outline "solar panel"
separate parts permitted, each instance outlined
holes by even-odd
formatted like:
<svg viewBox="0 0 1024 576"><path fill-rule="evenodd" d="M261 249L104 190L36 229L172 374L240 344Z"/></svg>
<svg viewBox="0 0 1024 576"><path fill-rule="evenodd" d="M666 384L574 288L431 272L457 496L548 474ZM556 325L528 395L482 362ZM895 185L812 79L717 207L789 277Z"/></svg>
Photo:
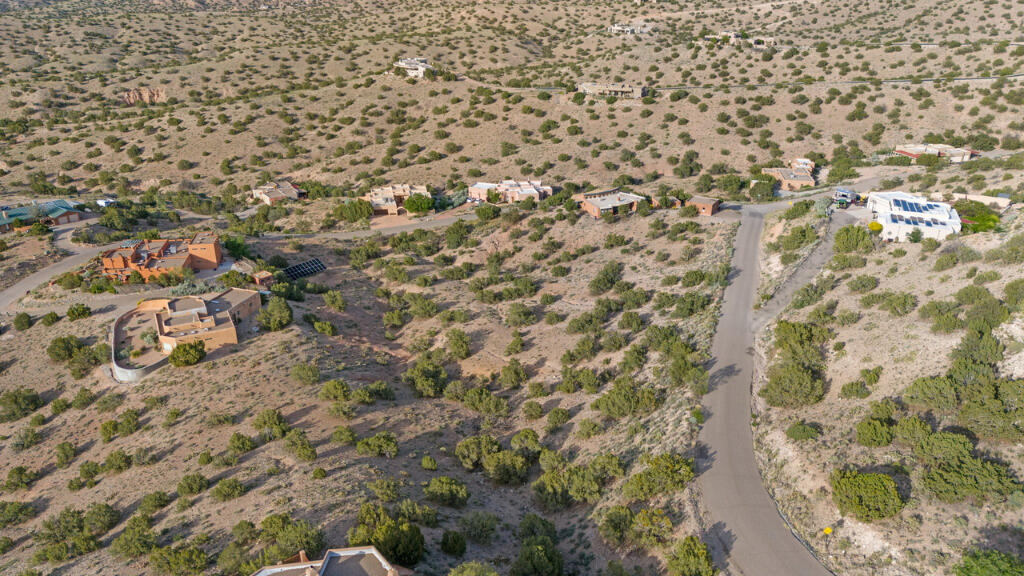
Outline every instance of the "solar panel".
<svg viewBox="0 0 1024 576"><path fill-rule="evenodd" d="M316 274L325 271L326 267L319 259L315 258L305 262L288 267L281 271L291 280L294 280Z"/></svg>

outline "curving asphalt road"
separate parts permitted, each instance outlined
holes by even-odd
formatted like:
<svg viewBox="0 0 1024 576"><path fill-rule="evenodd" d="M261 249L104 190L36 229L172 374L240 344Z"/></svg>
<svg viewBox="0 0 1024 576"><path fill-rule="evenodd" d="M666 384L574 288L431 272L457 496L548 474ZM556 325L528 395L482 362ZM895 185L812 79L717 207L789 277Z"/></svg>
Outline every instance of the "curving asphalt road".
<svg viewBox="0 0 1024 576"><path fill-rule="evenodd" d="M709 417L698 436L705 454L697 460L704 504L710 516L711 528L708 535L719 559L724 560L731 574L749 576L827 576L831 574L793 532L780 514L765 487L755 459L751 418L751 399L754 363L754 340L758 331L786 305L795 290L812 279L828 260L836 228L854 219L844 212L836 212L825 238L770 302L760 311L753 311L759 279L758 265L761 235L765 214L786 207L786 202L762 205L747 205L739 209L740 223L734 246L731 281L725 292L719 321L712 345L711 390L702 400Z"/></svg>

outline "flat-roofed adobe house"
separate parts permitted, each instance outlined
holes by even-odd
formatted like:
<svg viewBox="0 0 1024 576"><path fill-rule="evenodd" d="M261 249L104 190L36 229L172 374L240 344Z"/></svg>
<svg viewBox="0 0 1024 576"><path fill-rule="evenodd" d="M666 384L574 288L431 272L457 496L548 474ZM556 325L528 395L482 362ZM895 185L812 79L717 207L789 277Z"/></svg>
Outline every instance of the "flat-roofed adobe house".
<svg viewBox="0 0 1024 576"><path fill-rule="evenodd" d="M84 213L76 208L69 202L62 199L30 204L22 206L0 210L0 232L8 232L17 227L28 226L38 221L48 226L55 226L79 221L84 217Z"/></svg>
<svg viewBox="0 0 1024 576"><path fill-rule="evenodd" d="M603 83L585 82L577 85L577 90L587 95L600 96L611 96L622 98L639 99L647 95L648 89L644 86L639 86L622 83Z"/></svg>
<svg viewBox="0 0 1024 576"><path fill-rule="evenodd" d="M239 332L250 326L260 309L262 300L258 291L232 288L207 299L193 296L157 301L153 317L159 343L162 351L168 355L179 344L203 341L207 352L239 341Z"/></svg>
<svg viewBox="0 0 1024 576"><path fill-rule="evenodd" d="M596 219L606 214L618 214L635 212L638 208L640 202L645 201L645 197L639 195L621 191L617 188L607 190L587 192L575 194L572 198L578 202L582 210Z"/></svg>
<svg viewBox="0 0 1024 576"><path fill-rule="evenodd" d="M279 182L271 182L258 187L252 190L250 194L252 200L271 206L285 201L305 198L307 195L305 191L286 181Z"/></svg>
<svg viewBox="0 0 1024 576"><path fill-rule="evenodd" d="M944 144L910 144L908 145L898 146L893 150L893 154L907 157L911 159L912 163L916 163L922 156L931 155L948 159L950 163L955 164L966 162L970 160L979 154L977 151L963 148L959 148Z"/></svg>
<svg viewBox="0 0 1024 576"><path fill-rule="evenodd" d="M304 551L286 560L281 564L263 567L251 576L413 576L413 571L390 563L374 546L331 549L326 551L323 558L319 560L309 560Z"/></svg>
<svg viewBox="0 0 1024 576"><path fill-rule="evenodd" d="M717 213L721 205L721 201L717 199L703 196L692 196L684 202L686 206L695 206L699 215L705 215L709 216Z"/></svg>
<svg viewBox="0 0 1024 576"><path fill-rule="evenodd" d="M481 202L510 203L519 202L531 197L536 201L543 200L551 194L553 189L549 186L543 186L540 181L524 181L504 180L497 183L477 182L468 189L468 196L470 200Z"/></svg>
<svg viewBox="0 0 1024 576"><path fill-rule="evenodd" d="M398 215L409 197L415 194L430 196L429 190L424 185L392 184L387 186L373 188L364 198L372 205L374 215Z"/></svg>
<svg viewBox="0 0 1024 576"><path fill-rule="evenodd" d="M789 167L779 168L764 168L762 172L773 177L780 182L780 186L783 190L790 191L796 191L808 187L813 187L816 183L813 174L815 167L815 163L809 159L805 158L797 158L790 161Z"/></svg>
<svg viewBox="0 0 1024 576"><path fill-rule="evenodd" d="M113 280L127 282L133 272L138 272L146 283L163 273L178 273L186 269L194 271L217 269L223 261L223 255L219 237L215 234L201 231L191 238L177 239L136 240L125 242L121 247L110 250L101 254L101 270L104 275Z"/></svg>

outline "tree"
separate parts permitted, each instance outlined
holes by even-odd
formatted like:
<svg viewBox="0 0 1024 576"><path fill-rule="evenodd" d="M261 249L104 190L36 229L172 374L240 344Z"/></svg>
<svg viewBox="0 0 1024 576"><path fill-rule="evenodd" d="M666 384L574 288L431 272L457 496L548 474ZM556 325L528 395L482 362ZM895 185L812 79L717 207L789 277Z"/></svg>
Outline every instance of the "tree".
<svg viewBox="0 0 1024 576"><path fill-rule="evenodd" d="M474 561L461 564L449 571L448 576L499 576L499 574L492 566L479 562Z"/></svg>
<svg viewBox="0 0 1024 576"><path fill-rule="evenodd" d="M332 309L339 312L343 312L347 309L347 304L341 292L337 290L331 290L323 294L325 304Z"/></svg>
<svg viewBox="0 0 1024 576"><path fill-rule="evenodd" d="M830 481L833 493L833 500L843 515L851 515L863 521L872 521L891 517L899 513L904 504L898 492L895 481L889 476L881 473L861 473L855 470L835 470L832 474Z"/></svg>
<svg viewBox="0 0 1024 576"><path fill-rule="evenodd" d="M197 364L204 359L206 355L205 342L200 340L199 341L177 344L168 357L168 361L172 366L179 367L191 366Z"/></svg>
<svg viewBox="0 0 1024 576"><path fill-rule="evenodd" d="M90 307L81 303L71 304L67 310L66 316L69 320L73 321L86 318L92 315L92 311Z"/></svg>
<svg viewBox="0 0 1024 576"><path fill-rule="evenodd" d="M18 420L30 414L44 405L44 402L41 396L32 390L25 388L19 388L19 389L6 391L0 394L0 422L9 422Z"/></svg>
<svg viewBox="0 0 1024 576"><path fill-rule="evenodd" d="M469 492L464 483L457 479L446 476L439 476L431 479L426 487L423 488L424 496L429 500L441 504L454 507L462 507L468 500L469 496Z"/></svg>
<svg viewBox="0 0 1024 576"><path fill-rule="evenodd" d="M404 203L405 209L410 212L416 214L426 213L434 207L434 200L431 196L420 194L411 194Z"/></svg>
<svg viewBox="0 0 1024 576"><path fill-rule="evenodd" d="M155 548L157 536L150 526L151 518L144 514L138 514L128 519L124 530L112 543L111 550L117 555L124 558L132 559L147 555Z"/></svg>
<svg viewBox="0 0 1024 576"><path fill-rule="evenodd" d="M463 556L466 550L466 538L461 532L450 530L446 530L442 535L440 543L441 550L447 555L459 557Z"/></svg>
<svg viewBox="0 0 1024 576"><path fill-rule="evenodd" d="M468 335L463 331L459 329L452 329L447 332L446 338L448 351L453 358L461 360L469 357L471 353L470 348L470 340Z"/></svg>
<svg viewBox="0 0 1024 576"><path fill-rule="evenodd" d="M954 568L955 576L1024 576L1024 560L997 550L984 550L975 549L965 552L960 562Z"/></svg>
<svg viewBox="0 0 1024 576"><path fill-rule="evenodd" d="M669 576L714 576L717 572L713 565L710 552L706 544L700 541L698 537L691 535L677 543L667 558L667 569Z"/></svg>
<svg viewBox="0 0 1024 576"><path fill-rule="evenodd" d="M261 310L257 316L257 320L260 326L269 331L277 331L282 329L292 322L292 309L284 298L280 296L272 296L267 306Z"/></svg>
<svg viewBox="0 0 1024 576"><path fill-rule="evenodd" d="M26 330L32 326L33 322L32 317L28 313L22 312L17 314L14 318L12 323L14 327L17 331L22 331Z"/></svg>
<svg viewBox="0 0 1024 576"><path fill-rule="evenodd" d="M165 574L171 576L191 576L200 574L204 571L210 560L206 552L194 545L186 545L175 548L168 547L164 548L156 548L149 556L150 562L158 574Z"/></svg>
<svg viewBox="0 0 1024 576"><path fill-rule="evenodd" d="M185 497L197 495L207 489L209 485L209 481L206 477L199 473L194 473L183 476L177 487L177 491L180 496Z"/></svg>

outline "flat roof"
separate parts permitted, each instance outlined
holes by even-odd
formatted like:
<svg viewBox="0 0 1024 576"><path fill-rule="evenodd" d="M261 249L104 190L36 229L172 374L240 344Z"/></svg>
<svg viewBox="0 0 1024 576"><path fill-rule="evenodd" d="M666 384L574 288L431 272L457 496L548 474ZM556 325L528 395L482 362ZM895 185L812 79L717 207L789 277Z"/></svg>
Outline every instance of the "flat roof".
<svg viewBox="0 0 1024 576"><path fill-rule="evenodd" d="M584 201L589 203L597 207L602 211L606 209L630 204L644 200L645 198L635 194L624 192L609 192L611 193L584 197Z"/></svg>

